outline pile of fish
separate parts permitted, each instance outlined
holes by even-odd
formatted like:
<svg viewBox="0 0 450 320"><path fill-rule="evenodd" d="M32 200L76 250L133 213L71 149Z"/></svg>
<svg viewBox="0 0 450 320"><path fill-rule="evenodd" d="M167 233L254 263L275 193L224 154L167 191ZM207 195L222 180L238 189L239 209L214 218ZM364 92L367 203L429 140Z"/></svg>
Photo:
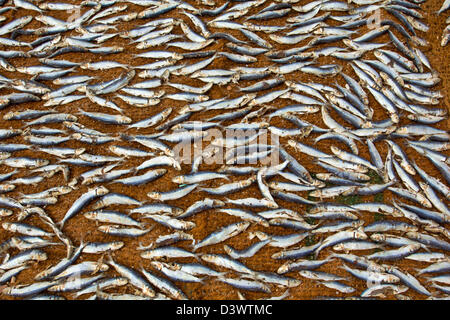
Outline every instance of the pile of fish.
<svg viewBox="0 0 450 320"><path fill-rule="evenodd" d="M446 23L447 25L443 32L442 36L442 40L441 44L442 46L446 46L449 43L450 39L450 16L446 19ZM441 8L438 12L438 14L440 14L445 11L449 9L450 9L450 1L448 0L444 0L443 4Z"/></svg>
<svg viewBox="0 0 450 320"><path fill-rule="evenodd" d="M193 285L222 284L233 297L275 299L302 297L316 286L314 298L349 298L432 299L449 298L450 289L450 209L449 131L446 106L442 103L443 94L434 88L441 80L424 53L429 29L422 5L427 0L258 0L202 1L164 0L93 0L62 2L2 0L0 11L0 120L0 201L1 237L0 286L1 298L53 299L186 299L198 297L183 289ZM179 157L179 148L195 151L188 162Z"/></svg>

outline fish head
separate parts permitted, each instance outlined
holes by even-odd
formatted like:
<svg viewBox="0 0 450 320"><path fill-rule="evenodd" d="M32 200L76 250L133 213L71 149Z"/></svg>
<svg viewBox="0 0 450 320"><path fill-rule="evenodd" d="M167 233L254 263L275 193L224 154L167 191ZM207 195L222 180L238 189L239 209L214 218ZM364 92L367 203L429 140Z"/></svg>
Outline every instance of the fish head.
<svg viewBox="0 0 450 320"><path fill-rule="evenodd" d="M109 233L111 229L111 226L106 225L102 225L98 227L98 230L105 233Z"/></svg>
<svg viewBox="0 0 450 320"><path fill-rule="evenodd" d="M370 239L376 242L381 242L385 241L386 237L385 235L381 234L377 233L379 234L372 234L370 237Z"/></svg>
<svg viewBox="0 0 450 320"><path fill-rule="evenodd" d="M361 227L359 228L355 230L354 230L353 234L353 238L356 239L362 240L366 240L368 237L366 233L365 234L363 230Z"/></svg>
<svg viewBox="0 0 450 320"><path fill-rule="evenodd" d="M97 188L96 189L96 194L97 196L101 196L105 195L109 193L109 191L106 187L102 186L101 186Z"/></svg>
<svg viewBox="0 0 450 320"><path fill-rule="evenodd" d="M88 212L83 214L86 218L91 219L95 219L97 216L97 212Z"/></svg>
<svg viewBox="0 0 450 320"><path fill-rule="evenodd" d="M121 249L124 245L124 242L118 241L114 241L116 242L111 243L111 250L117 250Z"/></svg>
<svg viewBox="0 0 450 320"><path fill-rule="evenodd" d="M157 261L152 261L151 264L154 268L160 271L164 268L163 264L161 262Z"/></svg>
<svg viewBox="0 0 450 320"><path fill-rule="evenodd" d="M277 269L277 273L279 274L283 274L288 272L289 270L289 265L290 264L286 263L284 264Z"/></svg>

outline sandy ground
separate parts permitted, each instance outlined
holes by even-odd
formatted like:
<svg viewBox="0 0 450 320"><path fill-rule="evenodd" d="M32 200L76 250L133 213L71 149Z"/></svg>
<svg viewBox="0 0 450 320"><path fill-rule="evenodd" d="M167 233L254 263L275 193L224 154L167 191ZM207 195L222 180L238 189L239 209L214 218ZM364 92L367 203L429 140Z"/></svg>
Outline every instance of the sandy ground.
<svg viewBox="0 0 450 320"><path fill-rule="evenodd" d="M156 224L150 233L137 239L121 239L105 235L97 230L97 225L78 214L64 225L63 231L77 246L81 238L87 241L109 241L120 240L125 242L124 248L113 253L115 261L137 269L141 267L151 269L149 261L141 259L136 248L140 242L146 245L160 235L169 233L167 228ZM429 42L429 46L422 48L434 69L438 71L442 80L434 89L442 92L445 97L439 106L448 109L450 102L448 92L450 85L450 47L442 48L440 42L447 14L435 15L441 1L429 0L423 7L424 22L431 28L426 34L418 31L418 35ZM190 299L237 299L237 290L216 280L209 279L200 284L176 283ZM110 184L106 187L112 192L121 192L141 201L148 201L146 194L152 191L166 191L177 187L171 180L174 176L191 171L189 165L183 165L181 173L170 168L165 176L152 183L135 188L128 187L118 184ZM205 211L188 219L197 225L190 233L197 239L202 239L220 227L239 221L238 218L211 211ZM61 260L66 252L62 245L45 249L48 259L22 272L16 279L17 284L30 283L36 274ZM302 284L290 290L289 299L309 299L321 296L344 296L313 281L302 278ZM281 249L264 247L256 256L241 260L251 269L262 271L276 271L283 261L272 260L270 256ZM118 98L113 99L134 120L144 119L168 107L179 108L185 103L166 99L157 106L142 109L128 106ZM227 244L237 249L242 249L257 241L248 239L248 233L258 230L269 231L264 227L252 225L247 231L223 243L198 249L198 253L225 253L222 245ZM67 195L60 197L58 203L44 208L55 222L61 220L74 201L88 190L88 186L83 186ZM109 56L105 59L136 65L148 63L152 60L131 57L138 50L118 36L107 42L108 46L119 45L126 47L125 52ZM19 187L7 195L14 197L21 193L38 192L61 184L62 175L57 175L36 186ZM216 86L208 93L211 99L227 96L231 98L239 95L238 86L246 86L252 83L245 81L241 83L222 87ZM99 106L93 105L87 98L78 102L57 107L57 111L76 113L78 108L88 111L107 112ZM323 79L297 72L286 75L286 80L311 81L332 84L336 81L343 86L343 77ZM88 127L105 132L121 133L125 128L111 125L100 125L86 117L79 116L79 122ZM437 177L439 173L429 161L409 148L405 149L409 157L417 162L428 173ZM60 146L76 148L83 147L88 153L109 154L108 146L116 143L110 143L100 146L92 146L73 141ZM316 173L324 170L311 162L312 158L287 146L286 150L298 159L311 172ZM180 200L168 202L182 208L186 208L193 203L206 197L206 193L197 191ZM102 72L78 70L79 74L95 75L103 80L113 79L123 73L119 68ZM101 57L90 54L66 54L57 58L78 62L85 61L100 61ZM391 263L412 274L424 264L404 260ZM347 276L340 262L332 261L318 270ZM6 112L24 109L43 109L41 102L9 107L0 111L0 120ZM230 198L259 197L258 187L254 185L242 192L230 195ZM332 144L345 150L346 146L336 141L324 140L314 146L328 153ZM329 58L320 58L319 64L339 63L344 66L343 73L355 76L349 64ZM229 68L236 65L223 57L219 57L208 68ZM171 81L197 86L203 85L202 82L184 77L171 77ZM303 212L307 211L307 207L279 200L279 206ZM387 115L371 98L370 105L375 111L375 120L385 119ZM17 59L11 60L15 67L38 64L37 59ZM317 114L302 116L302 119L323 127L322 118ZM203 50L228 51L223 40L219 40ZM347 283L361 292L367 287L364 281L353 278ZM221 112L196 113L190 120L205 120ZM22 126L21 121L0 121L0 128L12 127L17 128ZM268 294L243 292L247 299L269 298ZM28 151L18 152L16 156L31 156L48 157L54 161L54 157ZM128 30L142 22L138 20L121 24L119 31ZM30 217L26 222L48 230L37 217ZM377 141L377 147L384 160L387 150L385 143ZM293 232L279 227L271 227L270 232L276 234L285 234ZM269 65L270 61L263 55L252 67ZM140 160L132 159L115 169L127 168L138 164ZM75 177L89 169L71 167L71 177ZM129 130L128 133L154 134L154 128L138 130ZM26 79L27 75L16 73L1 72L7 77ZM293 127L287 122L272 118L271 125ZM83 254L79 262L86 260L94 261L100 258L96 255ZM9 19L25 15L24 11L4 13ZM374 220L373 214L361 213L366 225ZM180 18L190 23L186 16L172 12L163 16ZM13 235L3 230L0 234L0 243ZM284 289L272 286L272 297L283 293ZM410 290L405 295L415 299L425 298ZM435 127L448 130L448 119L439 123ZM367 148L362 144L358 144L361 156L368 155ZM266 24L283 25L283 19L273 19ZM309 144L319 135L313 134L301 142ZM327 249L320 252L319 259L327 257L332 250ZM55 18L66 19L67 13L51 13ZM392 196L390 192L384 192L384 202L389 203ZM4 142L25 143L22 138L18 137ZM130 286L118 288L119 292L133 292ZM231 34L243 40L243 35L232 29ZM206 170L218 169L217 165L201 166ZM34 28L40 25L34 20L26 28ZM282 103L278 107L290 104L290 100L276 100ZM0 174L10 171L6 166L0 166ZM189 242L183 242L176 245L189 249ZM169 93L178 91L165 85L164 90ZM35 36L20 36L22 40L29 41ZM255 14L260 8L251 8L248 14ZM178 262L195 262L191 259L177 259ZM124 207L110 207L109 209L122 211ZM286 275L300 278L295 271ZM374 197L363 197L363 201L372 201ZM2 88L0 94L6 94L11 92ZM217 186L219 182L212 182L206 186ZM140 10L137 6L129 4L129 8ZM402 119L400 125L407 124L408 120ZM59 123L48 127L61 128ZM386 34L380 40L389 41ZM279 50L290 47L279 45ZM267 34L257 33L267 39ZM281 144L288 140L281 137ZM315 237L318 241L324 235ZM10 298L0 295L3 300ZM136 77L133 83L141 80ZM5 218L1 221L11 221Z"/></svg>

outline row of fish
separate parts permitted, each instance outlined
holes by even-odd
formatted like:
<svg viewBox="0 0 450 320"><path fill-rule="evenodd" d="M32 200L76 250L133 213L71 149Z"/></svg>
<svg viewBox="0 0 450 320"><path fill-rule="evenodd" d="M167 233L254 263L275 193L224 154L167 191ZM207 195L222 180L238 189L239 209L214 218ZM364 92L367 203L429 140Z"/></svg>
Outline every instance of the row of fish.
<svg viewBox="0 0 450 320"><path fill-rule="evenodd" d="M0 108L2 123L0 130L0 215L2 222L0 281L3 296L33 299L189 299L188 287L218 282L235 289L233 298L257 292L253 297L276 299L297 297L317 282L325 298L410 298L413 291L420 298L447 298L450 290L449 223L450 174L448 154L450 136L445 125L448 112L442 101L445 93L434 89L441 81L424 52L428 30L421 5L425 0L279 1L260 0L220 2L201 0L194 4L177 0L100 0L71 3L17 0L1 1L0 52ZM187 161L180 153L189 153Z"/></svg>

